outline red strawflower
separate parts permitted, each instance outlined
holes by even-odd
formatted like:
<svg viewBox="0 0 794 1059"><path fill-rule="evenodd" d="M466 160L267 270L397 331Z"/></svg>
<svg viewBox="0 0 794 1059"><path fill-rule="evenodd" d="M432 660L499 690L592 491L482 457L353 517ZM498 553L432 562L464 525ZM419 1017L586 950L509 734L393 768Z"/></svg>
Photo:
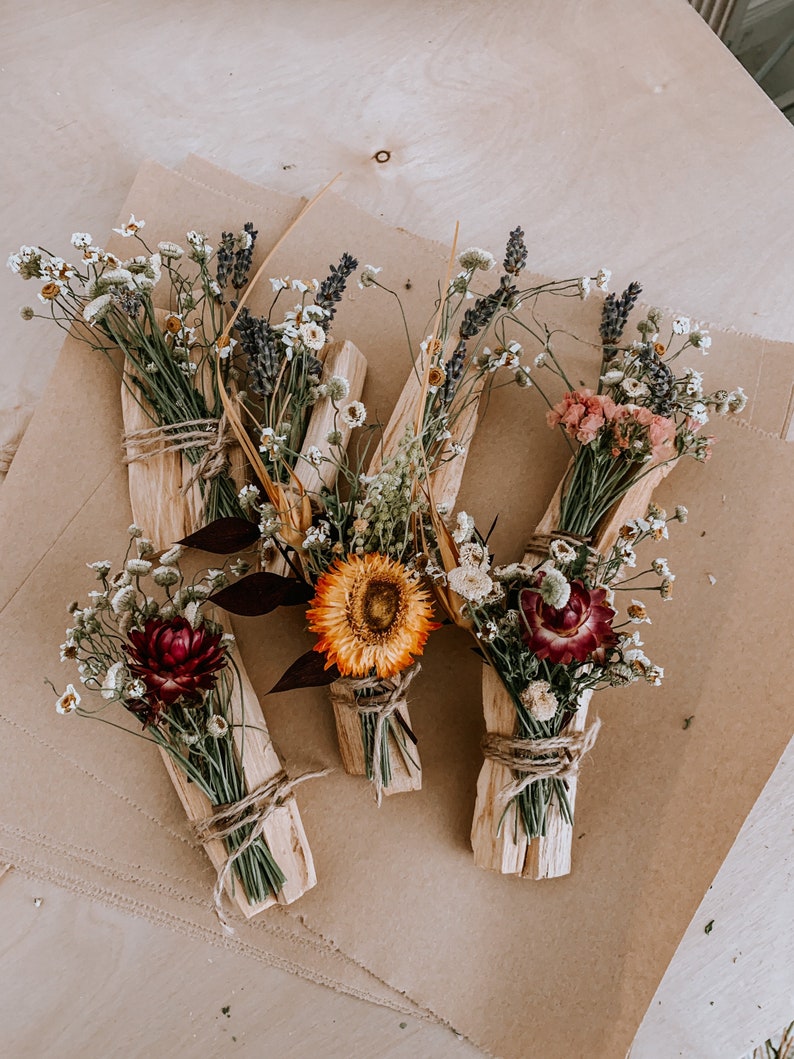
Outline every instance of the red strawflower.
<svg viewBox="0 0 794 1059"><path fill-rule="evenodd" d="M571 595L565 606L557 609L544 603L538 591L526 587L519 595L519 606L523 619L522 638L532 652L540 659L548 659L554 664L568 664L575 660L581 663L599 649L615 646L618 638L612 630L611 624L616 612L604 603L606 589L587 590L579 579L570 582Z"/></svg>
<svg viewBox="0 0 794 1059"><path fill-rule="evenodd" d="M148 703L158 712L162 705L169 706L181 698L196 698L201 691L211 690L215 682L216 675L227 663L224 649L220 647L221 633L210 633L203 625L194 630L184 617L171 619L153 618L147 621L143 630L134 630L129 633L129 642L125 647L129 660L129 671L146 685Z"/></svg>

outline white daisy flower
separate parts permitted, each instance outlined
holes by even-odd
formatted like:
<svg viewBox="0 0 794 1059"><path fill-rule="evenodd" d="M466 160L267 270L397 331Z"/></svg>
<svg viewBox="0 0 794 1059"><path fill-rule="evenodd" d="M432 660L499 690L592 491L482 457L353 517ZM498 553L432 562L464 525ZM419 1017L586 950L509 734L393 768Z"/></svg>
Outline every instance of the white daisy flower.
<svg viewBox="0 0 794 1059"><path fill-rule="evenodd" d="M77 248L82 249L89 247L92 242L92 236L88 233L77 232L72 234L70 241L73 246Z"/></svg>
<svg viewBox="0 0 794 1059"><path fill-rule="evenodd" d="M326 342L326 337L325 332L319 324L311 322L301 324L298 330L301 339L305 346L311 350L318 351L322 349Z"/></svg>
<svg viewBox="0 0 794 1059"><path fill-rule="evenodd" d="M612 274L611 270L600 268L597 273L596 280L596 284L597 288L604 292L608 292L608 287Z"/></svg>
<svg viewBox="0 0 794 1059"><path fill-rule="evenodd" d="M348 404L341 410L340 417L343 423L353 429L363 426L366 420L366 409L362 402L355 401Z"/></svg>
<svg viewBox="0 0 794 1059"><path fill-rule="evenodd" d="M63 715L67 715L75 711L81 702L81 697L72 684L67 684L66 690L62 696L57 700L55 708L58 713Z"/></svg>
<svg viewBox="0 0 794 1059"><path fill-rule="evenodd" d="M145 227L145 221L136 219L131 212L129 221L120 228L115 228L112 230L125 238L132 237L139 231Z"/></svg>
<svg viewBox="0 0 794 1059"><path fill-rule="evenodd" d="M680 335L686 335L690 333L691 322L689 318L685 316L678 316L673 319L672 328L674 333Z"/></svg>

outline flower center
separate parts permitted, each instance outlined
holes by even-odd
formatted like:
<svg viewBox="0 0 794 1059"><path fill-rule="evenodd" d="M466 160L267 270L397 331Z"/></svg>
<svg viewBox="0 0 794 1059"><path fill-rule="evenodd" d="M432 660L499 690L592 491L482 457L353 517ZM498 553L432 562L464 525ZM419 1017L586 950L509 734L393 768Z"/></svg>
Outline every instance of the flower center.
<svg viewBox="0 0 794 1059"><path fill-rule="evenodd" d="M390 638L405 611L405 603L400 585L390 579L367 579L364 584L351 593L349 612L351 626L357 636L365 642L372 644L382 644Z"/></svg>

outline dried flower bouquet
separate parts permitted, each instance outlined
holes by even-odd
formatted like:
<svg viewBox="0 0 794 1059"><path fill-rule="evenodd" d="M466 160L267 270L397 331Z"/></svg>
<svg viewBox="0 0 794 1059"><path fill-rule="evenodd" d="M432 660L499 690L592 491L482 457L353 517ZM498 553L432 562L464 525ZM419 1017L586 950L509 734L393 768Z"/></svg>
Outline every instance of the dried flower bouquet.
<svg viewBox="0 0 794 1059"><path fill-rule="evenodd" d="M699 433L713 410L720 414L741 411L747 401L741 389L704 394L701 374L689 366L678 376L670 366L687 348L709 352L710 337L681 316L673 321L670 342L660 343L661 312L652 309L638 325L640 340L625 343L622 336L641 289L633 283L620 297L609 294L604 303L600 332L601 360L597 390L577 389L570 383L547 328L534 332L543 345L534 365L549 372L567 388L561 401L553 403L536 373L535 385L548 406L547 424L561 431L573 454L569 469L520 562L492 568L486 541L473 530L461 542L437 527L438 596L453 619L473 633L484 656L483 695L487 733L483 745L486 758L479 779L472 835L476 863L497 871L544 879L570 872L572 825L579 764L596 739L599 721L586 729L587 706L594 690L639 681L660 685L664 671L646 657L637 625L650 621L644 602L632 597L619 623L618 592L658 592L663 600L671 599L674 577L665 558L655 558L642 573L635 573L638 543L667 538L668 515L650 501L654 489L678 459L689 455L702 462L710 459L712 438ZM685 521L686 509L677 508L675 519ZM595 282L605 286L608 274L600 273ZM584 295L592 280L578 281Z"/></svg>
<svg viewBox="0 0 794 1059"><path fill-rule="evenodd" d="M234 636L213 619L209 596L229 582L226 569L211 569L188 581L179 564L183 549L177 545L156 558L153 545L136 525L130 527L130 543L121 569L113 573L110 560L88 563L100 584L84 606L71 605L72 624L61 647L61 661L75 661L85 691L101 696L98 707L89 708L71 683L55 705L59 713L93 717L157 744L199 841L203 843L218 873L213 899L223 928L231 930L221 904L224 888L248 918L277 901L288 904L316 882L314 868L292 794L295 785L310 776L288 780L273 749L257 702L236 657ZM138 733L115 720L119 706L143 725ZM296 832L303 841L284 841Z"/></svg>

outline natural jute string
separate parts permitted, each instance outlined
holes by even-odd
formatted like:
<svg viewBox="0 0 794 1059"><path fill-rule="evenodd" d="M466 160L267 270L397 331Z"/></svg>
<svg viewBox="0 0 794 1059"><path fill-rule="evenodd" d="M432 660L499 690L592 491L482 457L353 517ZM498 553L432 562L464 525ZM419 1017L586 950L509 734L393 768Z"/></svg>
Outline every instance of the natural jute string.
<svg viewBox="0 0 794 1059"><path fill-rule="evenodd" d="M193 465L189 477L182 483L181 494L185 496L198 481L208 483L228 469L228 449L237 443L225 410L220 419L206 418L171 424L164 424L125 433L123 437L126 464L149 459L170 452L178 452L190 449L203 449L201 456ZM201 525L206 507L208 490L204 489L200 512L196 521Z"/></svg>
<svg viewBox="0 0 794 1059"><path fill-rule="evenodd" d="M372 778L377 804L381 804L383 791L382 768L382 744L385 724L407 704L406 696L409 686L421 669L420 663L415 663L394 677L384 679L376 677L356 678L343 678L330 686L330 696L333 703L350 708L360 715L374 715L376 719L373 742ZM366 691L375 692L361 697L357 694Z"/></svg>
<svg viewBox="0 0 794 1059"><path fill-rule="evenodd" d="M508 767L518 776L500 792L500 799L506 804L534 782L548 778L564 779L578 775L582 757L591 750L597 738L601 723L597 718L585 732L534 739L519 739L488 732L483 739L482 746L485 757Z"/></svg>
<svg viewBox="0 0 794 1059"><path fill-rule="evenodd" d="M283 805L294 792L295 788L305 781L327 775L331 770L325 769L320 771L304 773L294 779L289 779L285 772L281 771L239 801L229 805L221 806L210 816L194 823L194 835L203 845L215 839L222 840L227 838L240 828L250 826L250 832L238 847L228 855L218 874L213 893L216 914L225 932L229 934L235 933L223 911L222 899L223 891L236 860L258 839L262 837L267 821L274 811Z"/></svg>

